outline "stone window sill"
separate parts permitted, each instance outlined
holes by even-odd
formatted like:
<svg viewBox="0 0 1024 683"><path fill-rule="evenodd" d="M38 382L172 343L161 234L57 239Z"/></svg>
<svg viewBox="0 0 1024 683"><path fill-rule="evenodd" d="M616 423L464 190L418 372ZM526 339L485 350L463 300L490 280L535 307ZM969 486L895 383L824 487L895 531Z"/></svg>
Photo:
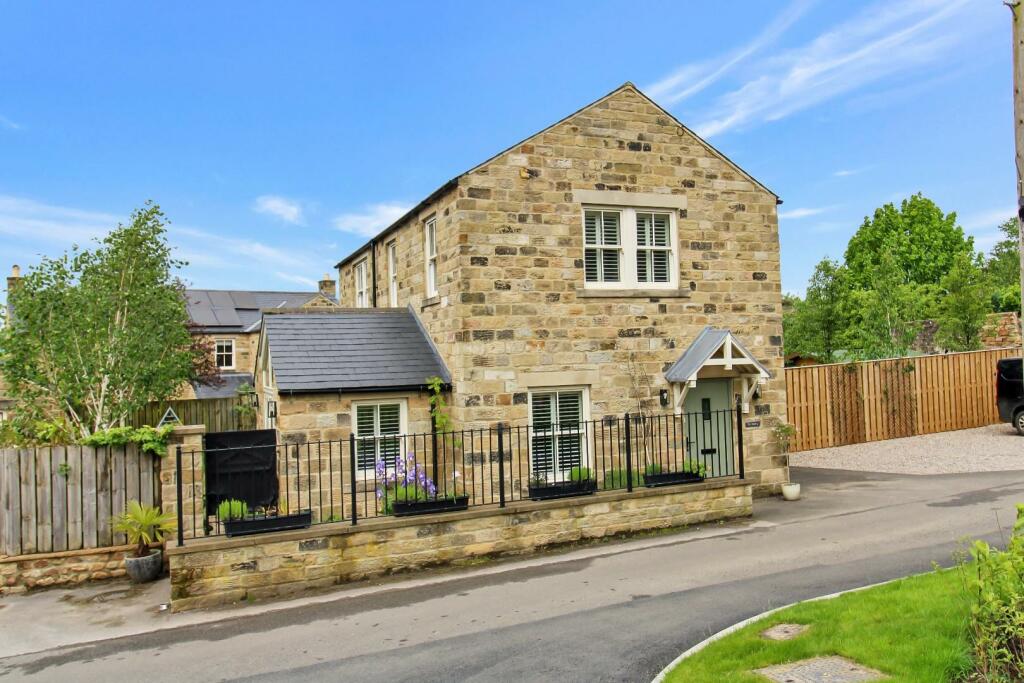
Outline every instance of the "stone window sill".
<svg viewBox="0 0 1024 683"><path fill-rule="evenodd" d="M441 299L439 295L435 295L435 296L424 299L421 303L421 311L433 306L440 304Z"/></svg>
<svg viewBox="0 0 1024 683"><path fill-rule="evenodd" d="M595 298L656 298L660 299L679 298L691 298L692 292L688 289L582 289L576 291L576 299Z"/></svg>

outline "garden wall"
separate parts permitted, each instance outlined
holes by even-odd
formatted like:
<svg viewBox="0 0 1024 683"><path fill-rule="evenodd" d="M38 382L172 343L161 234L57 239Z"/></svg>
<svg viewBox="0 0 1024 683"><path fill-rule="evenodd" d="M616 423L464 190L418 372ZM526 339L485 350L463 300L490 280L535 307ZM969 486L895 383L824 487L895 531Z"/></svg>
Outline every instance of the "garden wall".
<svg viewBox="0 0 1024 683"><path fill-rule="evenodd" d="M25 592L31 589L60 586L73 586L89 581L103 580L125 576L124 557L136 547L132 545L109 547L5 557L0 558L0 596Z"/></svg>
<svg viewBox="0 0 1024 683"><path fill-rule="evenodd" d="M355 526L342 523L316 526L310 529L239 538L214 538L188 541L181 547L167 543L172 585L172 610L177 611L222 605L245 600L278 597L377 576L460 562L475 557L525 554L541 548L661 528L668 528L752 514L752 487L749 482L732 479L680 487L601 493L591 496L547 502L519 502L504 508L489 508L417 518L374 519Z"/></svg>

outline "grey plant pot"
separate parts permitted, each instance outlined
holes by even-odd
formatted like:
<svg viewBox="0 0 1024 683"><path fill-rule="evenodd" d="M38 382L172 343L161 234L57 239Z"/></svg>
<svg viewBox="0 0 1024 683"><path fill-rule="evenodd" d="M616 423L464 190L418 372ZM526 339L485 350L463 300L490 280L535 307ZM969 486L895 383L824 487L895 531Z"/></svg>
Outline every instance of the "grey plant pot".
<svg viewBox="0 0 1024 683"><path fill-rule="evenodd" d="M126 573L133 583L142 583L154 581L160 575L163 566L161 549L153 549L148 556L140 558L129 556L125 558Z"/></svg>

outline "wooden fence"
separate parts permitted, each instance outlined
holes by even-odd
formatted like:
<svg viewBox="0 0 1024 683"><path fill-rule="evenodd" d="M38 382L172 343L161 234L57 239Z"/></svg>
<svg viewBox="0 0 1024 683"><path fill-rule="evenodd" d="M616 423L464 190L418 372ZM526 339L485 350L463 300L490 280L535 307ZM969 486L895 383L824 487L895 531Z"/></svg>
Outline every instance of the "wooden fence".
<svg viewBox="0 0 1024 683"><path fill-rule="evenodd" d="M798 429L789 450L798 451L984 426L999 422L994 395L994 377L996 360L1021 354L1018 348L1004 349L841 364L809 366L785 369L788 421Z"/></svg>
<svg viewBox="0 0 1024 683"><path fill-rule="evenodd" d="M255 411L249 407L250 396L238 397L232 396L223 398L178 400L155 402L149 404L131 416L129 423L136 427L144 425L157 426L169 408L173 409L182 424L189 425L205 424L208 432L233 431L251 429L255 428Z"/></svg>
<svg viewBox="0 0 1024 683"><path fill-rule="evenodd" d="M159 457L140 452L135 445L113 447L61 446L23 449L13 448L0 449L0 555L16 555L112 546L126 543L124 535L113 532L112 517L122 511L129 500L137 500L150 505L160 505Z"/></svg>

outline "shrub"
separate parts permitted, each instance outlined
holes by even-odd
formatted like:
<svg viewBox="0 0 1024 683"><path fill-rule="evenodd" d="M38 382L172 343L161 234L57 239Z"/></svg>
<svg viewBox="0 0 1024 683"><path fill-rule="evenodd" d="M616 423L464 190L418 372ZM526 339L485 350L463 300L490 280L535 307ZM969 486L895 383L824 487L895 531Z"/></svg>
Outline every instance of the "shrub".
<svg viewBox="0 0 1024 683"><path fill-rule="evenodd" d="M662 474L662 468L659 463L648 463L644 469L645 474L651 475Z"/></svg>
<svg viewBox="0 0 1024 683"><path fill-rule="evenodd" d="M393 506L394 502L399 502L403 503L407 502L424 501L434 497L429 495L427 490L416 484L401 484L394 487L386 489L380 499L382 508L382 513L386 515L393 514Z"/></svg>
<svg viewBox="0 0 1024 683"><path fill-rule="evenodd" d="M585 481L594 479L591 469L587 467L573 467L570 471L569 479L572 481Z"/></svg>
<svg viewBox="0 0 1024 683"><path fill-rule="evenodd" d="M176 527L176 522L169 513L164 513L158 508L142 504L138 501L132 500L128 504L124 512L113 519L115 532L124 533L130 543L136 545L136 556L141 558L148 555L150 544L162 542L166 535L173 531Z"/></svg>
<svg viewBox="0 0 1024 683"><path fill-rule="evenodd" d="M248 513L247 504L243 501L235 499L228 499L223 501L218 505L217 512L217 516L220 521L239 520L244 518Z"/></svg>
<svg viewBox="0 0 1024 683"><path fill-rule="evenodd" d="M1017 517L1007 551L999 552L982 541L976 541L970 548L971 564L961 561L960 568L971 605L969 624L969 633L978 680L1004 682L1024 680L1024 534L1024 505L1017 505Z"/></svg>
<svg viewBox="0 0 1024 683"><path fill-rule="evenodd" d="M627 484L627 469L613 469L606 472L605 476L602 482L602 489L619 489L626 488ZM643 485L643 474L638 470L634 470L632 478L632 482L634 486L639 486Z"/></svg>

